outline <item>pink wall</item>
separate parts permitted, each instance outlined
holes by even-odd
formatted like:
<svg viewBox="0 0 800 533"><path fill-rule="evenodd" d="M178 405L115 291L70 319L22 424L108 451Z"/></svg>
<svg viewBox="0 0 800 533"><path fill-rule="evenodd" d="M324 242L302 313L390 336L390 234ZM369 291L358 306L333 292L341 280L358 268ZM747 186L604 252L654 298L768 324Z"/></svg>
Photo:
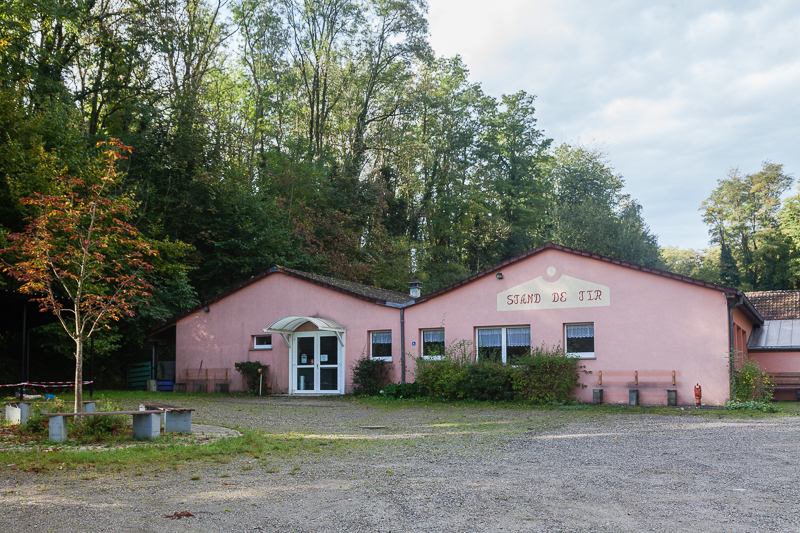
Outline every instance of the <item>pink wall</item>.
<svg viewBox="0 0 800 533"><path fill-rule="evenodd" d="M595 329L595 359L581 360L588 373L580 379L588 386L576 395L581 402L591 402L593 388L603 388L605 403L628 403L628 389L639 388L641 404L666 404L666 389L678 389L678 404L694 404L693 385L699 382L703 389L703 403L723 405L729 397L728 314L723 292L558 250L548 249L503 268L500 281L492 274L405 310L406 351L420 357L421 329L444 327L446 344L463 339L474 342L477 327L530 326L532 344L564 344L564 324L593 322ZM273 394L289 391L289 349L280 336L273 333L272 350L251 350L251 336L263 334L262 330L278 319L292 315L321 317L333 320L345 329L345 391L352 391L351 368L362 355L369 353L369 331L392 330L392 362L389 366L392 381L400 381L400 310L372 303L281 273L273 273L210 305L210 313L199 311L178 321L176 341L178 382L186 369L205 368L229 368L232 376L231 390L245 390L244 380L234 370L234 362L254 360L270 365L270 384ZM571 308L554 303L528 309L500 305L507 300L498 294L524 284L529 288L533 282L543 287L563 286L573 299L575 287L603 287ZM738 310L735 319L749 335L751 325ZM414 360L407 357L407 381L413 381ZM639 371L639 384L634 386L634 372ZM599 371L603 372L603 385L598 385ZM672 371L676 372L676 385L672 386Z"/></svg>
<svg viewBox="0 0 800 533"><path fill-rule="evenodd" d="M474 341L475 327L530 325L532 345L564 343L564 324L590 322L595 326L595 359L582 361L590 375L584 375L581 380L588 387L577 392L579 401L590 402L593 388L603 388L605 403L628 403L628 389L639 388L641 404L666 404L666 389L678 389L678 404L694 404L694 383L702 385L704 403L722 405L729 399L728 344L728 317L726 301L721 291L690 284L553 249L549 249L502 269L503 280L490 275L406 310L406 347L416 356L420 356L420 330L444 326L446 345L461 338ZM556 281L563 275L606 286L609 290L610 306L599 307L497 311L497 294L540 276L549 281ZM598 371L604 371L603 386L597 384ZM639 386L634 385L634 371L639 371ZM677 376L676 386L670 384L673 369ZM557 269L554 276L547 276L548 266Z"/></svg>
<svg viewBox="0 0 800 533"><path fill-rule="evenodd" d="M761 371L770 373L789 372L800 372L800 352L778 351L773 352L751 352L750 357L758 362L760 367ZM796 390L792 389L781 389L775 391L774 399L779 400L797 400Z"/></svg>
<svg viewBox="0 0 800 533"><path fill-rule="evenodd" d="M345 380L347 392L351 390L351 367L365 353L369 352L369 330L392 330L393 361L389 366L392 381L400 381L400 350L399 311L356 298L282 273L273 273L210 305L210 313L198 311L178 321L176 331L176 366L178 382L182 382L187 368L198 369L202 360L203 368L230 368L231 379L230 391L247 390L244 381L234 369L235 362L256 361L270 365L269 376L272 393L287 393L289 386L289 353L287 345L279 335L272 335L272 350L251 350L251 335L264 335L262 330L280 318L291 315L320 317L333 320L345 329Z"/></svg>

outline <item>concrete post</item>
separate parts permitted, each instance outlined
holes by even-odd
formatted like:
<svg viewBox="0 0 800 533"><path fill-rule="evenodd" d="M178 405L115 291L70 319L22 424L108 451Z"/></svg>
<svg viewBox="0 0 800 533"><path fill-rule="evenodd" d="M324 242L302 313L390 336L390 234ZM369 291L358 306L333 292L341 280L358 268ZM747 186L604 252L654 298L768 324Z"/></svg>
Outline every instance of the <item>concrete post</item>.
<svg viewBox="0 0 800 533"><path fill-rule="evenodd" d="M64 442L67 438L67 422L64 416L51 416L49 419L49 439L56 442Z"/></svg>

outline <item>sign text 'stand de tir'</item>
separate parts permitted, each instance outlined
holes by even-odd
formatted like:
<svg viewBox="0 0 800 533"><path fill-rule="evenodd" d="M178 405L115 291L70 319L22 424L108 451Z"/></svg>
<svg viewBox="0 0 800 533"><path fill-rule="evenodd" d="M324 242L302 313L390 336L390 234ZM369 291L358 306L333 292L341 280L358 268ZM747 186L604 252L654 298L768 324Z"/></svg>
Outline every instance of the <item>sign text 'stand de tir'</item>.
<svg viewBox="0 0 800 533"><path fill-rule="evenodd" d="M497 296L497 311L574 308L610 306L610 288L599 284L562 275L558 280L549 282L540 277L531 280L501 292Z"/></svg>
<svg viewBox="0 0 800 533"><path fill-rule="evenodd" d="M530 303L539 304L542 300L542 295L538 293L528 294L509 294L506 298L508 305L526 304ZM598 301L602 299L602 290L583 290L578 292L578 300L582 302L583 300L592 301ZM550 295L546 295L546 299L552 297L552 303L568 301L568 291L554 292Z"/></svg>

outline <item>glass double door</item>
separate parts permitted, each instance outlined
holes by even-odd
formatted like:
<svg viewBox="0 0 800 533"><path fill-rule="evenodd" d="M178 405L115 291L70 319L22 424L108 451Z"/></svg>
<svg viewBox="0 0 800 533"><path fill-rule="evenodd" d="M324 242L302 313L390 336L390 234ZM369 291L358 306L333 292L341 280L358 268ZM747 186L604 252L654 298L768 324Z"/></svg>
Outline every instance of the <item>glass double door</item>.
<svg viewBox="0 0 800 533"><path fill-rule="evenodd" d="M324 332L295 333L293 360L293 375L294 389L296 393L332 393L343 392L342 369L339 340L335 334Z"/></svg>

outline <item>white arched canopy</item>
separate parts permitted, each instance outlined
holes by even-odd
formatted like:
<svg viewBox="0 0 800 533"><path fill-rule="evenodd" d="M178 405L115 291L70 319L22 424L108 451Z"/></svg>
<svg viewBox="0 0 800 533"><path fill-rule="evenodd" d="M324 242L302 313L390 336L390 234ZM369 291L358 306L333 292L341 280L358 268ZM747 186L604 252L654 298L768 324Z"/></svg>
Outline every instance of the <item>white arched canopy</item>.
<svg viewBox="0 0 800 533"><path fill-rule="evenodd" d="M291 345L286 335L290 335L305 323L310 322L321 331L330 331L335 333L340 343L344 346L342 335L346 330L339 325L333 320L316 317L294 316L286 316L276 321L267 328L262 329L264 333L271 333L280 334L289 347Z"/></svg>

